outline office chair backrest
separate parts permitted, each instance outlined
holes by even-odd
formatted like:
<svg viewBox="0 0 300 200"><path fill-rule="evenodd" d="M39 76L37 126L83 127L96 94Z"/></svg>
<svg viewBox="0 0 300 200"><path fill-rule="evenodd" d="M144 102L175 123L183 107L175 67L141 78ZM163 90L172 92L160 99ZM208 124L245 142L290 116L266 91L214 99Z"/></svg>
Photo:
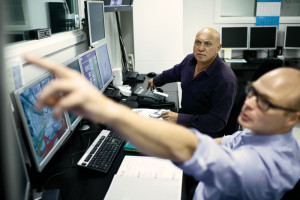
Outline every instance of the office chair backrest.
<svg viewBox="0 0 300 200"><path fill-rule="evenodd" d="M231 110L230 115L225 128L217 134L221 137L225 135L230 135L239 130L239 124L237 120L245 99L246 98L245 85L239 82L237 92L233 105L233 106Z"/></svg>

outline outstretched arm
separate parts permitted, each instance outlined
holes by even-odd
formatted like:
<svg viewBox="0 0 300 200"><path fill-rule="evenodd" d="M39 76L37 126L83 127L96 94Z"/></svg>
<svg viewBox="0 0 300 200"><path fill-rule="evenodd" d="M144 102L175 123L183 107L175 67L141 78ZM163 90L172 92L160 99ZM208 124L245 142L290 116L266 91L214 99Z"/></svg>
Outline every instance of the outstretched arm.
<svg viewBox="0 0 300 200"><path fill-rule="evenodd" d="M45 106L50 106L54 108L54 114L58 116L62 115L64 111L70 110L97 123L104 123L118 132L127 140L147 154L169 159L175 162L183 162L190 159L194 152L199 142L197 138L193 132L181 126L167 122L159 120L143 117L133 112L128 108L114 102L103 95L79 73L64 66L49 60L31 55L28 55L24 58L29 62L39 66L53 73L57 77L50 83L44 87L38 98L36 106L39 109Z"/></svg>

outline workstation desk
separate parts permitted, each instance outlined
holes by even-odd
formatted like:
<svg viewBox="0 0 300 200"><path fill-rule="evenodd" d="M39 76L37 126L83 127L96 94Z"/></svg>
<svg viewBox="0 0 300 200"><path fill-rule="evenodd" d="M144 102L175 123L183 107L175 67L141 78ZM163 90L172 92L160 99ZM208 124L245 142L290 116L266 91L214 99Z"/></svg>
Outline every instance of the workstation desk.
<svg viewBox="0 0 300 200"><path fill-rule="evenodd" d="M258 73L263 73L264 69L262 68L266 67L270 69L271 69L273 64L274 64L274 68L276 68L275 63L271 64L261 63L226 63L234 72L237 77L239 82L241 83L245 83L249 81L253 81L253 77L259 76ZM286 58L286 59L282 61L282 66L285 67L289 67L293 68L300 69L300 58Z"/></svg>
<svg viewBox="0 0 300 200"><path fill-rule="evenodd" d="M60 196L62 200L103 200L115 175L116 174L125 155L141 155L143 154L132 152L124 152L122 148L118 153L108 173L103 173L79 167L76 164L89 146L97 136L101 130L107 128L101 125L94 124L88 121L84 120L82 122L59 151L55 155L43 171L42 173L30 172L33 188L41 188L47 190L58 189L60 192ZM164 93L168 93L167 101L175 101L175 107L171 108L166 108L176 112L178 109L178 94L177 83L171 83L162 87ZM147 76L144 82L131 84L133 91L141 86L146 90L149 78ZM121 100L123 104L130 106L132 108L138 108L138 102ZM80 125L84 125L83 124L91 126L88 130L83 131L79 129ZM183 186L182 199L185 199L185 190Z"/></svg>

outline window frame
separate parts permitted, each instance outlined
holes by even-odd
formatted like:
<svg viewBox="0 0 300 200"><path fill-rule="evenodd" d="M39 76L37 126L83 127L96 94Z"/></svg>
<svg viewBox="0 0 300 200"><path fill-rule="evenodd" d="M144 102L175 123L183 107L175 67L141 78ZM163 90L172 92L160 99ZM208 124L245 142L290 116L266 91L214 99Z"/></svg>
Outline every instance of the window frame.
<svg viewBox="0 0 300 200"><path fill-rule="evenodd" d="M215 0L215 23L254 23L255 25L256 21L256 17L255 16L251 17L221 17L221 8L222 0ZM290 17L291 16L286 17L284 16L280 16L279 24L298 24L300 20L300 16Z"/></svg>

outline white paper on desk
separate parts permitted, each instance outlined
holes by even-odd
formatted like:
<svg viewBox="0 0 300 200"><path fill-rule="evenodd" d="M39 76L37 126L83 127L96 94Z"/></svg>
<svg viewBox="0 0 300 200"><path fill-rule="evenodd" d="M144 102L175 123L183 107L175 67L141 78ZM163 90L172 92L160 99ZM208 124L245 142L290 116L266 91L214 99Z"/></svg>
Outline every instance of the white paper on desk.
<svg viewBox="0 0 300 200"><path fill-rule="evenodd" d="M155 179L181 179L182 177L182 170L173 164L170 160L153 157L145 156L125 156L119 169L117 173L117 174L121 176L132 177L137 177Z"/></svg>
<svg viewBox="0 0 300 200"><path fill-rule="evenodd" d="M159 179L137 178L128 177L120 176L117 173L114 177L110 187L104 199L105 200L156 200L160 199L167 200L180 200L181 198L182 180L176 180L162 179L164 180Z"/></svg>
<svg viewBox="0 0 300 200"><path fill-rule="evenodd" d="M109 189L105 197L105 200L151 200L155 199L174 200L181 200L182 180L183 175L182 170L177 167L169 160L152 157L144 156L125 156L119 169L117 173L114 177Z"/></svg>

